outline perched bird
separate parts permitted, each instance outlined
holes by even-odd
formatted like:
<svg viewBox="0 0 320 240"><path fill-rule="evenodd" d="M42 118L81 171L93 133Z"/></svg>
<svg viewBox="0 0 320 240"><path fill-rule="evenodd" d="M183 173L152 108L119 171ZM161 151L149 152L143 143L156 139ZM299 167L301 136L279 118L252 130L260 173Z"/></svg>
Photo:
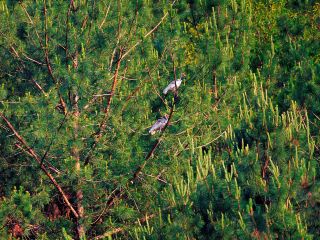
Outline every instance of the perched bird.
<svg viewBox="0 0 320 240"><path fill-rule="evenodd" d="M152 136L153 135L158 131L161 131L166 125L168 121L168 116L166 113L165 115L156 121L150 129L149 132Z"/></svg>
<svg viewBox="0 0 320 240"><path fill-rule="evenodd" d="M169 91L176 92L176 91L180 86L182 82L182 81L185 77L186 75L183 73L182 73L179 79L173 81L169 83L169 85L163 90L163 94L167 94L168 92Z"/></svg>

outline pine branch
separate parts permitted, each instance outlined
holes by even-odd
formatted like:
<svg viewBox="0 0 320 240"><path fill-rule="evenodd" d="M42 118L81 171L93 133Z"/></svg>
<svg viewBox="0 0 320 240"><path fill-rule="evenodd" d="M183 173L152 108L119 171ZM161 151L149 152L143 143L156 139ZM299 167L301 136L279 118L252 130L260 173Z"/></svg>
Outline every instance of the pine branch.
<svg viewBox="0 0 320 240"><path fill-rule="evenodd" d="M134 184L139 175L146 165L153 155L155 151L158 147L162 140L162 137L172 117L174 108L174 105L173 105L170 112L167 123L163 129L162 132L160 136L151 149L147 155L144 162L137 168L133 174L132 178L128 181L128 184ZM115 200L122 197L123 195L123 190L121 189L122 190L114 191L114 194L108 199L107 204L109 207L113 204Z"/></svg>
<svg viewBox="0 0 320 240"><path fill-rule="evenodd" d="M44 7L43 11L44 13L44 17L45 25L44 23L45 29L44 28L45 40L45 45L43 49L44 51L45 56L45 60L48 72L54 83L56 83L57 82L53 74L53 72L50 61L49 56L48 47L49 49L48 42L49 41L48 39L47 22L47 16L46 1L44 1ZM40 39L39 37L39 41L40 43Z"/></svg>
<svg viewBox="0 0 320 240"><path fill-rule="evenodd" d="M15 146L23 152L31 157L33 157L33 155L31 154L18 143L15 143ZM61 172L53 166L48 162L46 163L51 166L48 166L48 170L49 169L55 173L59 175Z"/></svg>
<svg viewBox="0 0 320 240"><path fill-rule="evenodd" d="M34 26L36 35L38 39L40 46L44 53L45 61L48 73L52 80L55 84L58 84L58 82L54 76L51 64L50 62L48 48L49 50L48 42L49 40L47 28L47 14L46 1L44 1L44 6L43 10L44 16L44 23L45 27L44 31L45 37L45 47L43 44L41 40L40 36L32 19L22 2L20 4L22 8L27 16L32 26ZM63 100L62 96L59 91L59 88L57 88L59 98Z"/></svg>
<svg viewBox="0 0 320 240"><path fill-rule="evenodd" d="M93 240L105 239L114 235L118 233L121 233L126 231L128 227L118 227L120 228L116 228L101 235L97 236L92 239ZM151 215L146 215L145 217L138 219L135 223L140 225L141 224L147 222L148 220L153 218L157 216L157 214L149 214Z"/></svg>
<svg viewBox="0 0 320 240"><path fill-rule="evenodd" d="M37 89L41 91L43 95L44 94L46 96L47 96L46 92L44 90L38 82L37 82L33 79L30 80L33 82Z"/></svg>
<svg viewBox="0 0 320 240"><path fill-rule="evenodd" d="M160 136L151 149L148 153L143 164L142 164L137 168L133 174L131 179L129 179L127 184L134 184L139 175L142 171L150 159L161 142L162 141L162 137L166 129L169 124L170 120L172 117L174 110L174 105L175 107L174 103L171 108L167 123L163 129L161 134ZM93 221L91 225L95 225L104 215L107 210L114 204L115 200L120 199L124 196L124 190L117 187L112 192L107 202L105 207L99 216Z"/></svg>
<svg viewBox="0 0 320 240"><path fill-rule="evenodd" d="M14 56L18 59L21 65L24 69L27 69L26 65L25 65L23 60L21 58L19 54L13 46L10 46L11 51L12 51ZM47 95L43 88L33 79L31 79L32 82L38 90L40 90L46 97ZM43 65L43 63L38 62L38 61L31 58L26 55L27 54L22 53L23 56L27 59L39 65Z"/></svg>
<svg viewBox="0 0 320 240"><path fill-rule="evenodd" d="M101 139L106 128L106 123L109 116L109 115L111 104L112 99L117 85L119 69L120 69L121 61L122 48L121 47L119 55L120 54L115 71L111 92L108 100L106 108L104 110L104 117L101 123L99 129L95 135L95 139L85 159L85 161L84 165L86 165L89 163L91 156L97 145Z"/></svg>
<svg viewBox="0 0 320 240"><path fill-rule="evenodd" d="M28 60L36 64L41 66L45 65L45 64L34 59L28 56L24 53L21 54Z"/></svg>
<svg viewBox="0 0 320 240"><path fill-rule="evenodd" d="M153 84L152 83L152 87L157 96L159 97L164 105L166 105L165 99L161 96L161 93L159 93L158 88ZM147 66L147 69L150 82L152 79L150 68Z"/></svg>
<svg viewBox="0 0 320 240"><path fill-rule="evenodd" d="M68 56L69 58L68 53L69 49L68 48L68 40L69 26L69 22L71 11L71 9L73 5L73 0L70 0L68 11L67 10L66 24L65 41L65 49L64 47L65 53L65 63L67 68L68 62Z"/></svg>
<svg viewBox="0 0 320 240"><path fill-rule="evenodd" d="M158 69L158 68L164 57L166 52L167 52L167 45L165 45L165 47L161 56L155 67L151 70L148 67L148 73L149 79L145 80L147 81L143 81L142 80L143 84L145 84L152 81L152 77L151 76L152 72L153 72ZM129 94L125 100L124 106L123 106L121 111L123 112L127 106L130 99L132 99L134 95L136 95L143 86L141 83L140 85L135 88L131 93L132 94Z"/></svg>
<svg viewBox="0 0 320 240"><path fill-rule="evenodd" d="M143 39L146 38L156 30L161 24L167 16L168 15L168 11L161 19L156 26L152 29L146 34L143 37ZM131 47L123 54L122 59L124 58L139 45L144 41L142 39L140 40Z"/></svg>
<svg viewBox="0 0 320 240"><path fill-rule="evenodd" d="M168 16L168 12L167 11L158 23L157 23L155 27L150 30L149 32L144 35L142 39L141 39L126 51L121 58L122 59L124 58L139 45L144 41L142 40L146 38L155 31L157 30L157 29L162 23L166 18ZM175 4L176 0L174 0L172 4L171 5L173 6Z"/></svg>
<svg viewBox="0 0 320 240"><path fill-rule="evenodd" d="M40 46L43 51L45 56L45 60L47 68L48 73L49 75L52 79L55 84L56 82L56 81L55 77L54 77L48 54L48 41L47 26L47 22L46 11L47 13L46 6L46 2L44 2L44 9L43 9L45 20L44 19L45 23L45 47L43 44L41 40L40 36L32 19L30 15L22 2L21 1L20 5L24 11L32 26L34 26L35 30L35 33L38 39Z"/></svg>
<svg viewBox="0 0 320 240"><path fill-rule="evenodd" d="M175 105L175 102L173 102L170 112L167 124L164 127L160 136L151 149L147 155L144 162L137 168L133 174L132 178L129 180L127 184L134 184L139 175L146 165L150 159L161 142L162 141L162 137L172 117ZM121 199L122 198L124 194L124 190L117 187L117 188L113 190L113 192L107 202L107 206L106 208L108 209L113 205L115 200L117 199ZM101 218L103 214L102 213L99 217L99 219L97 219L93 222L95 223ZM217 100L216 106L220 101L220 98L218 102ZM221 97L225 95L223 93L223 95ZM105 208L104 212L106 210Z"/></svg>
<svg viewBox="0 0 320 240"><path fill-rule="evenodd" d="M161 176L164 171L163 169L157 176L153 176L155 175L145 173L145 172L143 173L144 175L157 180L159 182L163 184L167 184L172 185L166 181L167 180L161 178Z"/></svg>
<svg viewBox="0 0 320 240"><path fill-rule="evenodd" d="M22 136L18 133L8 119L4 116L2 112L0 112L0 117L5 121L7 125L13 133L19 142L25 147L27 151L38 163L41 169L47 176L59 192L64 200L67 206L72 212L75 218L77 219L79 216L75 209L73 208L66 195L61 187L50 173L42 163L41 165L41 160L40 158L34 150L30 147L29 146Z"/></svg>
<svg viewBox="0 0 320 240"><path fill-rule="evenodd" d="M103 26L108 15L110 9L111 1L110 1L108 6L107 9L106 13L103 19L103 20L99 26L99 28L100 30Z"/></svg>

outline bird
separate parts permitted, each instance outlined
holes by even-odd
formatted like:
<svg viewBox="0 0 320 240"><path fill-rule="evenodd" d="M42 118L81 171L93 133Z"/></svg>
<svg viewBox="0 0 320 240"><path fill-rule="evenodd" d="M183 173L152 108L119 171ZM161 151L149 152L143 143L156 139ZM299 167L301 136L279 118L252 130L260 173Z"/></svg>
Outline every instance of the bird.
<svg viewBox="0 0 320 240"><path fill-rule="evenodd" d="M183 73L182 73L179 79L173 81L169 83L169 85L163 90L163 94L165 94L165 96L168 92L169 91L176 92L176 91L180 86L182 82L182 81L185 77L186 75Z"/></svg>
<svg viewBox="0 0 320 240"><path fill-rule="evenodd" d="M153 135L158 131L161 131L166 125L168 121L168 116L166 113L165 115L156 121L152 126L149 131L150 134Z"/></svg>

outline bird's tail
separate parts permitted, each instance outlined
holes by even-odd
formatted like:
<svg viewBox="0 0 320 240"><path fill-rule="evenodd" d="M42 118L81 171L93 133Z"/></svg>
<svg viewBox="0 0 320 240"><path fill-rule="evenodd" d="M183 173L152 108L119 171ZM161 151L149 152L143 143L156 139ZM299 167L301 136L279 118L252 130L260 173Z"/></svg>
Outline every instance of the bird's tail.
<svg viewBox="0 0 320 240"><path fill-rule="evenodd" d="M152 127L149 131L149 134L153 135L157 132L156 131L155 132L153 128Z"/></svg>
<svg viewBox="0 0 320 240"><path fill-rule="evenodd" d="M168 85L163 91L164 92L162 93L166 95L170 88Z"/></svg>
<svg viewBox="0 0 320 240"><path fill-rule="evenodd" d="M156 130L155 132L155 126L153 126L149 129L149 133L152 135L155 134Z"/></svg>

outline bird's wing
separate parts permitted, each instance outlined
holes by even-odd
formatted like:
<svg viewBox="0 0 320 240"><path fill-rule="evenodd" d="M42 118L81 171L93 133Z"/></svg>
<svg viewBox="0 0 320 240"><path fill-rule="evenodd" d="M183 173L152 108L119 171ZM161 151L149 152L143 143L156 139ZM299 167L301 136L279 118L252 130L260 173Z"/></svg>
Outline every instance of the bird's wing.
<svg viewBox="0 0 320 240"><path fill-rule="evenodd" d="M164 94L167 94L167 92L174 89L175 87L174 81L170 83L163 91Z"/></svg>
<svg viewBox="0 0 320 240"><path fill-rule="evenodd" d="M160 127L160 129L164 127L167 121L167 119L165 118L161 118L159 119L158 119L156 123L158 127L159 129Z"/></svg>
<svg viewBox="0 0 320 240"><path fill-rule="evenodd" d="M149 133L159 130L160 130L166 125L167 121L167 119L163 118L159 118L161 119L158 119L154 125L150 128Z"/></svg>
<svg viewBox="0 0 320 240"><path fill-rule="evenodd" d="M157 119L156 123L153 124L149 131L150 132L156 131L160 128L161 124L162 123L158 120Z"/></svg>
<svg viewBox="0 0 320 240"><path fill-rule="evenodd" d="M179 78L176 82L177 89L178 88L179 88L182 82L181 78L180 80Z"/></svg>
<svg viewBox="0 0 320 240"><path fill-rule="evenodd" d="M161 118L157 121L163 123L161 124L166 124L168 120L167 118L163 117Z"/></svg>
<svg viewBox="0 0 320 240"><path fill-rule="evenodd" d="M170 82L170 84L169 85L173 87L171 88L174 88L179 85L179 80L174 81Z"/></svg>

